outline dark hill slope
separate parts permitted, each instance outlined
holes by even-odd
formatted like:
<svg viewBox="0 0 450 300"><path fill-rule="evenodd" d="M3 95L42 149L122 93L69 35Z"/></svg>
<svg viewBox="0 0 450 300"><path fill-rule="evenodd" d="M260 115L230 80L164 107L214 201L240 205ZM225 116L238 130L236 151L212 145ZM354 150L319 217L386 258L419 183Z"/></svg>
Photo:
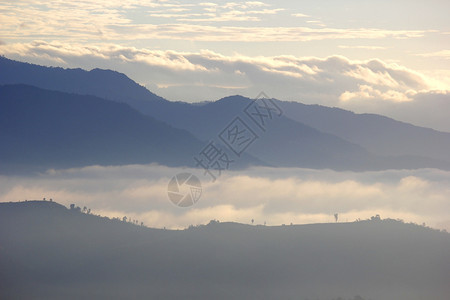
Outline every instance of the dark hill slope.
<svg viewBox="0 0 450 300"><path fill-rule="evenodd" d="M359 294L365 299L381 299L414 300L423 299L446 300L450 294L448 279L450 272L450 238L449 234L422 227L390 220L351 223L269 227L244 225L233 223L216 223L180 231L150 229L81 213L50 202L24 202L20 203L0 203L0 299L78 299L82 298L101 299L321 299L351 298Z"/></svg>
<svg viewBox="0 0 450 300"><path fill-rule="evenodd" d="M96 164L107 165L158 163L170 166L180 166L192 164L192 155L200 150L204 144L186 131L174 128L151 117L143 115L125 104L105 100L92 96L85 96L45 90L25 85L13 85L9 86L0 86L0 165L2 172L8 171L43 170L47 168L59 168L76 167Z"/></svg>

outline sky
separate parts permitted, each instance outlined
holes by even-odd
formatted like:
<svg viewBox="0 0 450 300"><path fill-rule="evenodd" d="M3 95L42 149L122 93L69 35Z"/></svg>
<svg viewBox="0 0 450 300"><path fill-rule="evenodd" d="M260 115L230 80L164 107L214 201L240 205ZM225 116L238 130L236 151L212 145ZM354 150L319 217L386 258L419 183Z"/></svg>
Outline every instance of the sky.
<svg viewBox="0 0 450 300"><path fill-rule="evenodd" d="M238 2L216 1L171 1L116 0L66 1L18 0L0 2L0 54L12 59L52 66L113 69L124 73L153 92L168 99L192 102L210 101L237 94L255 98L261 91L274 98L340 107L357 112L378 113L418 125L450 132L450 49L450 1L364 1L358 0L336 1L256 1Z"/></svg>

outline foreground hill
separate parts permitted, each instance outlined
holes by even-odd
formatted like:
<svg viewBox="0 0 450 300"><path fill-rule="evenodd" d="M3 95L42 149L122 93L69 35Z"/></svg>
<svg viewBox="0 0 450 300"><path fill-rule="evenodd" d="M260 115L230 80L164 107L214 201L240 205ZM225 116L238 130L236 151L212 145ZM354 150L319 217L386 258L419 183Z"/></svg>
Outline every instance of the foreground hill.
<svg viewBox="0 0 450 300"><path fill-rule="evenodd" d="M448 275L450 271L450 234L410 224L405 224L392 220L377 220L352 223L269 227L217 222L180 231L152 229L70 210L56 203L36 201L18 203L0 203L0 299L7 299L256 299L336 299L341 296L347 299L390 299L403 300L428 299L443 300L449 297Z"/></svg>

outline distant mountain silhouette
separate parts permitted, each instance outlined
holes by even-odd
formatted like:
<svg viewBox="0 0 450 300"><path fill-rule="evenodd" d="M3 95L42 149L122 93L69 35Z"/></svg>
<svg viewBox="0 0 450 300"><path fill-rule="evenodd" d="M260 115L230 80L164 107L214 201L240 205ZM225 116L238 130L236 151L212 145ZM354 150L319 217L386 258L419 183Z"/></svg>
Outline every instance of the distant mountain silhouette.
<svg viewBox="0 0 450 300"><path fill-rule="evenodd" d="M148 110L142 111L177 127L186 129L202 139L214 138L218 136L236 116L240 116L253 128L260 138L248 149L248 153L257 157L273 166L284 167L327 168L338 170L357 170L410 169L428 167L450 169L450 163L439 159L425 157L417 155L402 154L377 155L356 144L335 135L323 132L302 123L286 117L287 115L284 109L282 117L275 117L271 120L267 120L266 131L261 131L252 122L245 118L244 109L254 100L240 96L230 96L217 101L198 105L192 105L187 108L185 103L172 103L170 109L159 109L163 106L167 108L168 104L156 103L147 103Z"/></svg>
<svg viewBox="0 0 450 300"><path fill-rule="evenodd" d="M151 229L72 210L53 202L30 201L17 203L0 203L0 299L303 299L336 299L340 296L346 299L447 300L450 293L448 278L450 271L450 234L393 220L374 220L349 223L282 226L252 226L243 224L214 222L185 230L171 230Z"/></svg>
<svg viewBox="0 0 450 300"><path fill-rule="evenodd" d="M81 69L67 69L56 67L47 67L11 60L5 57L0 56L0 85L19 84L23 84L35 86L40 88L84 95L91 95L110 100L127 103L134 107L141 102L149 101L160 102L168 101L152 93L126 76L125 74L110 70L95 69L88 71Z"/></svg>
<svg viewBox="0 0 450 300"><path fill-rule="evenodd" d="M432 129L415 126L407 123L400 122L384 116L373 114L356 114L352 112L337 108L333 108L317 105L307 105L296 102L292 102L278 101L286 116L322 131L338 136L346 140L362 146L373 153L381 155L412 155L433 158L443 160L450 161L450 133L436 131Z"/></svg>
<svg viewBox="0 0 450 300"><path fill-rule="evenodd" d="M254 164L267 164L277 167L329 168L339 170L357 170L410 169L428 167L446 169L450 169L450 134L435 131L395 121L385 117L373 115L357 115L343 110L284 102L277 102L283 109L283 116L270 123L266 132L255 130L259 138L245 151L246 158ZM217 101L204 104L192 104L181 102L171 102L155 95L122 74L113 71L96 69L88 72L80 69L51 68L13 61L3 57L0 61L0 83L25 83L48 89L84 94L89 94L128 104L143 113L178 128L186 129L200 139L206 141L217 139L220 132L237 116L242 115L244 107L252 100L239 96L227 97Z"/></svg>
<svg viewBox="0 0 450 300"><path fill-rule="evenodd" d="M47 168L65 168L99 164L108 165L159 163L169 166L193 165L194 161L192 157L205 145L187 131L174 128L160 121L140 113L123 103L117 103L92 96L84 96L40 89L35 87L23 85L0 86L0 171L43 170Z"/></svg>

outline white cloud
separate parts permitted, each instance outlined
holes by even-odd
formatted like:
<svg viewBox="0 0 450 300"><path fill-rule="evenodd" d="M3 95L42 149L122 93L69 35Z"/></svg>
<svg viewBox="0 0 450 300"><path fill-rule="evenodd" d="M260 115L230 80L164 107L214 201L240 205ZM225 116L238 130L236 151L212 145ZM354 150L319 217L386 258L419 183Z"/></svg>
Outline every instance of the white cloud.
<svg viewBox="0 0 450 300"><path fill-rule="evenodd" d="M450 50L442 50L440 51L433 52L427 53L417 54L417 56L428 57L438 58L442 58L448 60L450 60Z"/></svg>
<svg viewBox="0 0 450 300"><path fill-rule="evenodd" d="M264 16L277 14L285 9L257 1L241 2L229 2L225 4L199 3L181 3L174 1L100 1L78 1L74 2L29 0L4 3L0 3L0 11L2 15L2 25L0 33L4 39L55 39L73 41L112 40L129 41L155 39L167 39L195 41L296 41L309 41L329 39L352 39L413 38L422 37L427 32L422 30L392 30L373 28L323 28L274 26L262 26L258 23ZM258 22L239 26L222 25L223 22L241 22ZM132 15L136 9L150 17L138 19ZM314 25L326 26L317 20L307 20ZM208 22L208 25L199 25L198 22Z"/></svg>
<svg viewBox="0 0 450 300"><path fill-rule="evenodd" d="M367 85L359 85L359 90L352 92L346 91L340 95L339 99L344 102L354 100L358 101L363 100L373 100L371 99L379 100L383 100L397 102L403 102L412 101L412 99L408 97L408 93L405 93L393 90L387 90L385 93L372 87ZM412 95L417 94L411 90L410 94Z"/></svg>
<svg viewBox="0 0 450 300"><path fill-rule="evenodd" d="M224 174L214 183L209 182L207 177L202 177L200 170L170 168L154 165L142 166L134 165L118 167L92 167L48 172L37 177L0 177L0 201L19 201L35 199L50 198L67 206L72 203L91 208L93 213L113 217L127 216L154 227L183 228L191 224L203 224L212 219L249 223L251 219L255 219L257 224L276 225L294 223L332 222L334 213L339 213L342 221L353 221L358 218L365 219L379 213L383 218L399 218L419 223L425 222L434 227L450 229L447 225L450 220L450 173L438 170L394 171L355 173L298 169L255 168L244 171L230 171ZM203 196L194 207L182 209L172 205L167 196L167 185L170 178L177 173L186 171L196 173L203 182Z"/></svg>
<svg viewBox="0 0 450 300"><path fill-rule="evenodd" d="M302 18L306 18L311 16L301 13L295 13L293 14L292 15L292 16Z"/></svg>
<svg viewBox="0 0 450 300"><path fill-rule="evenodd" d="M339 45L338 48L345 49L356 49L373 50L383 50L387 49L387 47L379 46L372 46L358 45L354 46L346 45Z"/></svg>
<svg viewBox="0 0 450 300"><path fill-rule="evenodd" d="M326 26L322 21L318 20L307 20L306 23L319 26L324 27Z"/></svg>

